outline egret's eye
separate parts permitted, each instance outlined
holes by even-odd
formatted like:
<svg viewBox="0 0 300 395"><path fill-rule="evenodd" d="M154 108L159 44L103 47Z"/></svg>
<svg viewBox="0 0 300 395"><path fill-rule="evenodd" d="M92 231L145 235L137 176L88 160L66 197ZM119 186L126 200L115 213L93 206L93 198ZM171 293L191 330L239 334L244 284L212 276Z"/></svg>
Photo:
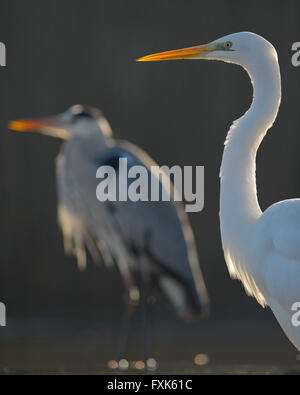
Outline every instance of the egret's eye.
<svg viewBox="0 0 300 395"><path fill-rule="evenodd" d="M226 41L228 42L225 42L224 46L226 49L230 49L232 47L232 43L230 41Z"/></svg>

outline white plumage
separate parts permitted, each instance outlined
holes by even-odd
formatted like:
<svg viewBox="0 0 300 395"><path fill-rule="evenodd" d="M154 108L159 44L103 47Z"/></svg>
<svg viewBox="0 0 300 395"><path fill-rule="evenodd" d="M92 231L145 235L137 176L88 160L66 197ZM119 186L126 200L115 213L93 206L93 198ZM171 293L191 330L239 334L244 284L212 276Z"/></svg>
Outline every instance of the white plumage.
<svg viewBox="0 0 300 395"><path fill-rule="evenodd" d="M300 302L300 199L283 201L275 204L262 213L257 199L256 180L256 154L261 141L275 120L281 100L281 83L280 72L276 50L267 40L253 33L243 32L226 36L211 43L147 56L139 60L146 61L176 59L196 59L219 60L240 65L247 71L251 79L254 92L252 105L243 117L234 122L227 135L221 168L220 219L222 242L226 262L231 276L241 280L247 293L255 298L263 306L269 305L285 333L294 345L300 350L300 327L292 324L293 311L291 306L296 302Z"/></svg>

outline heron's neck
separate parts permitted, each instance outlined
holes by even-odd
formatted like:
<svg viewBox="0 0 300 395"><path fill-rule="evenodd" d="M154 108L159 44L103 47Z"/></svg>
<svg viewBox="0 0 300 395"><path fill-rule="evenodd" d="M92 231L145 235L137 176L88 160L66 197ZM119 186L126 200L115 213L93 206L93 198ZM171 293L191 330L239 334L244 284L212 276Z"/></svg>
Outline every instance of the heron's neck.
<svg viewBox="0 0 300 395"><path fill-rule="evenodd" d="M114 139L103 134L101 130L90 130L85 134L87 135L75 137L69 140L71 146L76 147L82 151L87 159L95 160L99 160L106 151L113 146Z"/></svg>
<svg viewBox="0 0 300 395"><path fill-rule="evenodd" d="M246 69L251 79L253 85L254 95L252 105L245 115L233 124L229 131L226 139L220 175L221 179L220 213L221 221L221 232L239 233L243 231L247 232L252 223L261 216L261 212L257 198L256 177L256 154L259 146L268 129L272 126L277 114L281 98L281 87L280 72L278 62L275 57L267 58L260 65L254 64Z"/></svg>

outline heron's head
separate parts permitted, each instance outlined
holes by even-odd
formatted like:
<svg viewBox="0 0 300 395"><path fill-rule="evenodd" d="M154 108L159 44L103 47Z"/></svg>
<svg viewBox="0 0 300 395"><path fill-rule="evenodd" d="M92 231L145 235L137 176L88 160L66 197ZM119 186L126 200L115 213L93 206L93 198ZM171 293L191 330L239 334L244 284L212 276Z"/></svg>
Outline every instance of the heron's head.
<svg viewBox="0 0 300 395"><path fill-rule="evenodd" d="M200 45L164 52L148 55L138 59L138 61L157 61L170 60L193 59L215 60L219 60L240 65L246 68L251 66L254 62L258 62L261 57L269 56L277 58L276 50L274 48L271 43L270 43L262 37L254 33L248 32L241 32L228 35L204 45Z"/></svg>
<svg viewBox="0 0 300 395"><path fill-rule="evenodd" d="M88 138L95 134L99 134L99 129L104 135L111 136L112 132L110 126L100 110L91 107L80 105L74 105L62 114L37 119L17 120L9 122L9 128L12 130L24 132L28 131L37 132L55 137L61 138L65 140L76 137Z"/></svg>

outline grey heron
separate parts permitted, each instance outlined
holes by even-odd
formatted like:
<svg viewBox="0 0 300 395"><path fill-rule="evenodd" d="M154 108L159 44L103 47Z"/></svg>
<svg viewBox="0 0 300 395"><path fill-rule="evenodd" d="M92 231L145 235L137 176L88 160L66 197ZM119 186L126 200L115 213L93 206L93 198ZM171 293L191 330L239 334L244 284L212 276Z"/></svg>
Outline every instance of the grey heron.
<svg viewBox="0 0 300 395"><path fill-rule="evenodd" d="M10 123L10 129L18 131L37 131L44 134L60 138L65 141L56 160L58 201L58 220L63 234L65 253L75 255L80 270L86 267L86 248L90 252L95 261L102 258L107 267L116 264L123 280L126 293L126 305L123 323L123 338L119 346L118 361L125 354L130 321L133 311L141 296L142 303L146 304L149 291L153 285L164 294L181 317L187 319L206 315L209 307L209 300L200 267L192 229L181 202L177 202L172 197L170 201L112 201L100 202L96 197L97 180L96 173L100 166L108 165L117 169L118 158L127 158L129 168L135 165L143 166L151 177L156 177L151 172L151 166L155 164L145 152L131 143L114 138L110 125L100 110L76 104L62 114L34 120L17 120ZM137 273L142 279L141 283L136 280Z"/></svg>

